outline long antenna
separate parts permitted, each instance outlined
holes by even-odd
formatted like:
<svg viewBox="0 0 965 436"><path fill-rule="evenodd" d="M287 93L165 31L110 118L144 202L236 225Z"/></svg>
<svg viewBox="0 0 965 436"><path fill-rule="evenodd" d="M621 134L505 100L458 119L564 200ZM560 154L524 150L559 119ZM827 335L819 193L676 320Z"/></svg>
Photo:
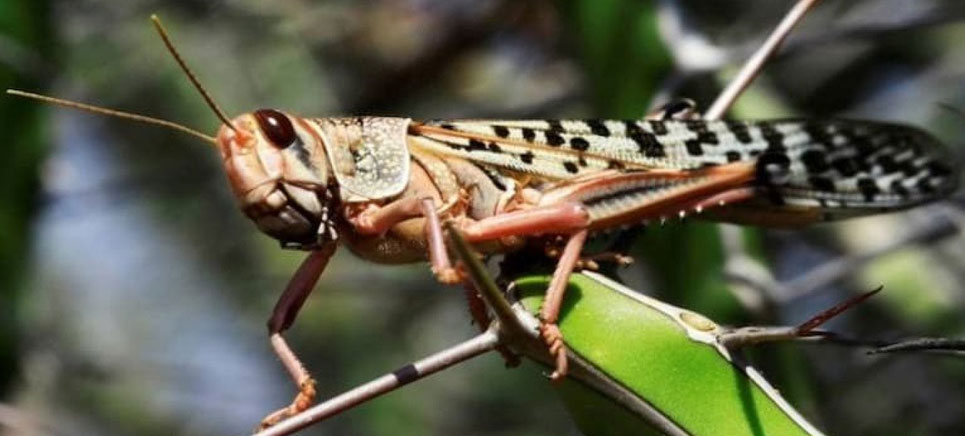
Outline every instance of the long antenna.
<svg viewBox="0 0 965 436"><path fill-rule="evenodd" d="M225 114L212 98L183 59L175 48L168 35L159 18L156 14L152 14L150 18L168 50L175 59L183 71L202 96L208 105L222 122L229 128L236 131L233 125Z"/></svg>
<svg viewBox="0 0 965 436"><path fill-rule="evenodd" d="M7 89L6 93L12 95L33 99L57 105L89 112L110 116L166 127L186 133L190 134L213 144L217 143L216 138L174 122L137 114L81 103L14 89Z"/></svg>

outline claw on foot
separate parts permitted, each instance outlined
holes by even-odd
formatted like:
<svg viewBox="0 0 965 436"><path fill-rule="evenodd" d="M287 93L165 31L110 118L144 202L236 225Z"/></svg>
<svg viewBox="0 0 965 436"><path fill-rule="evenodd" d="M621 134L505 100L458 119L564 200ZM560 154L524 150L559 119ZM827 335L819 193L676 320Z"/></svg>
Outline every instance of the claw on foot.
<svg viewBox="0 0 965 436"><path fill-rule="evenodd" d="M624 267L633 263L633 257L617 252L604 252L580 259L582 261L603 262L612 263L620 267Z"/></svg>
<svg viewBox="0 0 965 436"><path fill-rule="evenodd" d="M300 384L298 393L291 404L270 414L263 419L258 427L258 431L264 430L276 424L282 420L298 414L308 409L314 401L316 394L314 379L309 378Z"/></svg>
<svg viewBox="0 0 965 436"><path fill-rule="evenodd" d="M555 369L549 378L554 382L560 382L567 375L568 365L566 354L566 349L563 340L563 335L556 324L542 324L540 327L541 336L548 347L548 351L555 361Z"/></svg>
<svg viewBox="0 0 965 436"><path fill-rule="evenodd" d="M595 271L599 270L599 264L595 260L591 259L579 259L576 263L573 270L588 270Z"/></svg>

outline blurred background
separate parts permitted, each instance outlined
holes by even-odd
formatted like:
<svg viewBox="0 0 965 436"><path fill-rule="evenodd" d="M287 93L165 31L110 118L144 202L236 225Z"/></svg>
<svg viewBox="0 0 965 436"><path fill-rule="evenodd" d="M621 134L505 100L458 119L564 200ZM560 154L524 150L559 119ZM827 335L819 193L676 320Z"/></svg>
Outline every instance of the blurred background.
<svg viewBox="0 0 965 436"><path fill-rule="evenodd" d="M289 402L294 389L270 350L264 325L275 300L304 253L283 251L237 212L215 153L197 140L167 130L52 108L4 96L0 101L4 149L0 170L0 434L167 435L245 434L269 411ZM371 114L424 118L635 117L674 96L692 97L704 108L791 5L792 1L488 0L304 1L3 0L0 4L0 84L161 117L211 132L219 125L167 54L147 20L151 12L162 16L181 52L230 115L268 106L312 116ZM962 194L945 203L901 213L792 231L744 230L691 221L646 229L632 251L638 262L619 273L633 287L729 324L794 324L852 294L884 284L886 292L830 324L832 330L856 337L889 340L924 336L965 337L965 247L960 231L965 222ZM959 0L826 0L812 13L729 115L734 118L849 117L914 124L934 134L960 159L965 135L965 4ZM425 266L369 266L343 250L337 255L288 337L318 380L323 398L474 334L460 290L436 284ZM819 427L834 435L965 435L965 358L951 354L866 355L865 349L824 345L782 345L757 348L751 356L773 383ZM486 355L311 428L305 434L380 435L578 435L538 366L507 370L497 355Z"/></svg>

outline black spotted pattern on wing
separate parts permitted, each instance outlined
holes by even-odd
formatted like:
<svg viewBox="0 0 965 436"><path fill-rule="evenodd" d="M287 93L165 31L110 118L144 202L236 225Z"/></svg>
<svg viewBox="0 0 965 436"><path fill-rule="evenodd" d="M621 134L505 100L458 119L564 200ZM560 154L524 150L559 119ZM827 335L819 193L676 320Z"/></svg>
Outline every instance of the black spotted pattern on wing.
<svg viewBox="0 0 965 436"><path fill-rule="evenodd" d="M503 140L519 144L526 143L535 145L534 154L539 147L551 147L605 159L607 168L633 167L650 168L673 168L677 169L698 168L749 158L748 151L740 153L727 149L728 141L733 142L724 124L699 121L660 121L642 120L622 121L600 120L544 120L540 121L493 121L486 127L486 121L444 122L448 126L452 126L457 132L485 136L487 140L494 137L501 144ZM703 147L722 148L705 159L699 157L705 154Z"/></svg>
<svg viewBox="0 0 965 436"><path fill-rule="evenodd" d="M738 121L727 121L726 124L728 129L741 144L750 144L753 140L750 135L748 126L746 123Z"/></svg>
<svg viewBox="0 0 965 436"><path fill-rule="evenodd" d="M551 146L558 147L566 142L562 135L554 131L549 131L545 133L546 143Z"/></svg>
<svg viewBox="0 0 965 436"><path fill-rule="evenodd" d="M438 149L441 153L451 149L483 165L494 165L520 171L515 165L531 165L527 172L553 178L577 177L608 169L643 170L649 168L692 169L743 161L756 163L761 196L770 199L774 207L820 208L828 218L908 207L946 195L955 187L957 178L956 166L948 161L934 139L918 129L885 123L839 120L712 121L695 120L638 120L622 121L600 120L535 120L531 121L446 121L444 126L480 142L441 138L443 143L458 142ZM511 161L498 157L496 153L509 154ZM532 145L530 150L518 148Z"/></svg>
<svg viewBox="0 0 965 436"><path fill-rule="evenodd" d="M528 164L532 164L534 159L535 155L532 151L528 151L519 155L520 159L525 163Z"/></svg>
<svg viewBox="0 0 965 436"><path fill-rule="evenodd" d="M785 150L784 139L784 135L774 127L776 126L769 123L762 123L760 126L760 131L761 135L767 143L767 151L780 152Z"/></svg>
<svg viewBox="0 0 965 436"><path fill-rule="evenodd" d="M425 152L457 157L465 159L479 166L498 173L507 178L518 177L518 173L527 173L554 179L563 179L579 176L586 172L603 170L609 167L610 161L593 156L577 156L559 151L552 154L527 146L523 143L500 139L490 136L447 135L436 132L432 133L410 135L409 144ZM509 127L511 136L522 133ZM557 150L571 150L569 146ZM580 141L576 141L576 146L581 148Z"/></svg>
<svg viewBox="0 0 965 436"><path fill-rule="evenodd" d="M522 128L521 130L521 134L524 140L531 143L535 141L536 136L535 131L531 128Z"/></svg>
<svg viewBox="0 0 965 436"><path fill-rule="evenodd" d="M828 218L878 212L884 210L905 208L949 194L957 184L957 174L941 158L944 154L940 144L924 132L905 126L859 121L804 121L797 133L781 127L776 123L761 125L760 135L768 144L767 151L758 158L762 162L775 153L786 154L792 162L787 178L773 177L766 181L791 203L798 205L812 204L828 210L824 215Z"/></svg>
<svg viewBox="0 0 965 436"><path fill-rule="evenodd" d="M640 152L646 157L655 158L659 158L666 157L666 153L663 146L654 133L644 131L640 126L637 121L629 120L623 122L627 136L637 144Z"/></svg>
<svg viewBox="0 0 965 436"><path fill-rule="evenodd" d="M689 139L685 141L685 146L688 153L692 156L703 156L704 152L700 141L696 139Z"/></svg>
<svg viewBox="0 0 965 436"><path fill-rule="evenodd" d="M576 136L570 139L570 146L575 150L581 151L585 151L589 149L589 142L585 138Z"/></svg>
<svg viewBox="0 0 965 436"><path fill-rule="evenodd" d="M790 170L792 163L791 159L787 154L779 152L765 152L757 159L756 166L758 183L769 186L779 186L786 183L787 178L790 177Z"/></svg>
<svg viewBox="0 0 965 436"><path fill-rule="evenodd" d="M592 134L603 137L607 137L610 136L610 132L609 128L605 125L603 121L599 120L589 120L585 122L590 128Z"/></svg>
<svg viewBox="0 0 965 436"><path fill-rule="evenodd" d="M801 154L801 160L807 171L812 174L819 174L827 171L830 167L826 159L826 153L819 150L812 149L806 151Z"/></svg>

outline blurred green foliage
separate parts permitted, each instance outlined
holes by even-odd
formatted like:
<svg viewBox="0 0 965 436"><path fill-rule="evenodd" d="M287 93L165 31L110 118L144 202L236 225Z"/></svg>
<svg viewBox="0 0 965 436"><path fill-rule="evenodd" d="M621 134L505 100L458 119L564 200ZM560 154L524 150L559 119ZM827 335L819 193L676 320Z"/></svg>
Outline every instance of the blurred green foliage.
<svg viewBox="0 0 965 436"><path fill-rule="evenodd" d="M40 165L50 138L47 126L46 108L22 99L8 98L5 94L0 100L0 118L4 127L3 156L0 160L0 392L4 392L17 373L19 342L22 338L19 310L23 285L29 265L32 222L39 198L38 177ZM41 89L46 81L37 67L50 60L54 38L49 3L29 0L6 0L0 3L0 38L6 55L0 61L0 83L4 88Z"/></svg>
<svg viewBox="0 0 965 436"><path fill-rule="evenodd" d="M646 113L660 83L670 71L671 60L657 32L656 7L655 3L630 0L560 0L558 3L566 21L566 32L578 49L582 66L589 80L595 116L600 118L635 119Z"/></svg>

